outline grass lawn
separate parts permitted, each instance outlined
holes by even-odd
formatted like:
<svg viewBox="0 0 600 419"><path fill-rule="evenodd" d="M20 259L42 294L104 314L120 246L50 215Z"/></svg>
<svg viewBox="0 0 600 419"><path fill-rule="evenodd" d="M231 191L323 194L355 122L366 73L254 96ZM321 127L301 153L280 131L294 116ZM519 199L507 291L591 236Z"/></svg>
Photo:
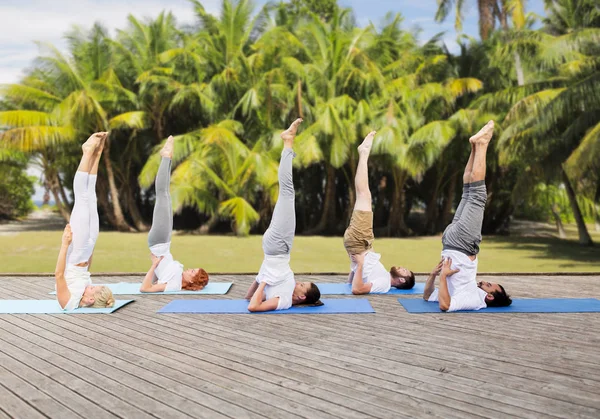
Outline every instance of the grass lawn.
<svg viewBox="0 0 600 419"><path fill-rule="evenodd" d="M572 226L568 226L569 240L562 240L546 237L498 236L485 236L481 247L479 272L507 272L600 271L600 246L589 248L580 247L576 241L576 232ZM262 260L261 235L244 238L219 236L175 235L172 241L172 254L187 267L202 267L209 272L257 272ZM30 232L0 234L0 272L54 272L62 232L56 231ZM135 233L101 232L95 251L92 272L137 272L146 271L150 265L146 234ZM295 240L292 255L292 269L298 272L346 272L350 266L340 237L297 236ZM417 272L429 271L439 259L441 248L440 236L432 237L385 239L375 239L374 250L382 254L382 261L387 268L393 265L403 265ZM589 228L596 243L600 243L600 234Z"/></svg>

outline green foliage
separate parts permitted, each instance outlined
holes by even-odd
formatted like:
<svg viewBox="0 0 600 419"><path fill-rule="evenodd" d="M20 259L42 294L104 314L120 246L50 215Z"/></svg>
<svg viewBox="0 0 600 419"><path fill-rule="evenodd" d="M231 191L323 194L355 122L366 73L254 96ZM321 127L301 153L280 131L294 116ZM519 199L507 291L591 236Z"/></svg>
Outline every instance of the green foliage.
<svg viewBox="0 0 600 419"><path fill-rule="evenodd" d="M0 178L2 181L0 184L0 219L11 219L21 217L26 215L35 208L31 198L34 192L34 184L37 178L27 175L26 170L27 160L23 154L0 148Z"/></svg>
<svg viewBox="0 0 600 419"><path fill-rule="evenodd" d="M477 2L482 41L460 36L460 54L450 55L438 36L426 42L403 28L403 15L390 13L380 22L358 27L351 9L340 8L335 0L295 0L271 3L257 11L250 0L223 0L217 17L208 13L200 1L191 1L197 25L180 26L171 13L163 12L153 19L131 16L114 38L100 23L88 29L75 27L67 33L68 51L63 53L50 45L40 44L40 55L20 83L1 87L0 138L3 148L27 153L43 170L45 183L53 187L53 192L66 197L78 156L79 145L93 130L111 131L109 149L103 158L98 194L106 222L118 228L143 230L152 213L154 177L159 164L158 149L170 133L176 137L171 190L175 212L191 207L206 228L244 235L265 230L278 193L277 166L282 144L278 134L300 115L304 120L295 143L300 232L339 233L345 228L354 197L353 182L357 158L356 147L370 130L377 130L370 170L376 208L375 223L383 234L436 233L444 228L460 195L462 170L469 151L468 138L490 119L497 120L496 137L488 155L489 201L484 228L489 233L503 225L512 212L543 219L552 200L558 200L560 188L562 167L567 171L586 217L599 199L600 99L598 6L593 1L547 0L548 13L540 30L531 29L531 19L520 0L489 0ZM440 0L436 19L445 19L454 8L459 31L469 1ZM547 202L539 207L523 208L517 196ZM426 220L413 221L411 208L424 207Z"/></svg>

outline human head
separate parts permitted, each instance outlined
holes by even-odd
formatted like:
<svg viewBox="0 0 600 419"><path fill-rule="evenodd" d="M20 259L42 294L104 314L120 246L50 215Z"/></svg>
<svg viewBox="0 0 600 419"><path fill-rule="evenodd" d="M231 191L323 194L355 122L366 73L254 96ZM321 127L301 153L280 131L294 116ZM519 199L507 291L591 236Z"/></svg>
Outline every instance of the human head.
<svg viewBox="0 0 600 419"><path fill-rule="evenodd" d="M109 287L105 286L98 286L90 285L86 287L80 303L80 307L107 308L112 307L115 301L112 292Z"/></svg>
<svg viewBox="0 0 600 419"><path fill-rule="evenodd" d="M292 303L295 305L301 304L312 305L320 305L324 304L320 300L320 296L321 296L319 288L314 283L306 281L307 282L297 282L293 294L292 299Z"/></svg>
<svg viewBox="0 0 600 419"><path fill-rule="evenodd" d="M492 283L484 281L478 282L478 287L488 293L485 300L488 307L500 307L507 306L511 305L512 301L510 297L503 288L501 284Z"/></svg>
<svg viewBox="0 0 600 419"><path fill-rule="evenodd" d="M182 279L182 289L195 291L202 290L207 284L209 280L209 276L205 270L201 268L196 268L192 269L188 269L183 272Z"/></svg>
<svg viewBox="0 0 600 419"><path fill-rule="evenodd" d="M415 284L415 278L414 273L406 268L397 266L393 266L390 270L390 274L392 278L391 285L398 289L412 289Z"/></svg>

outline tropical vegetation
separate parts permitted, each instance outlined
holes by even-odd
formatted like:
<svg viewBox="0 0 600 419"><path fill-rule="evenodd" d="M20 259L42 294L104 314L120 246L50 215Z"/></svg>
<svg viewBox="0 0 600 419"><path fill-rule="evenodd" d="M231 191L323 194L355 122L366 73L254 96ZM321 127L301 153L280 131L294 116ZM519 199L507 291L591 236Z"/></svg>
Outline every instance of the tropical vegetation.
<svg viewBox="0 0 600 419"><path fill-rule="evenodd" d="M81 141L93 131L111 131L98 186L98 200L103 223L121 231L147 231L153 204L153 182L158 166L157 149L170 133L177 137L171 189L177 227L202 233L256 234L266 230L277 194L277 164L282 145L276 134L300 115L305 121L295 145L298 234L340 234L346 226L354 200L353 180L357 157L356 146L371 128L378 131L370 172L374 203L376 235L398 236L439 233L449 221L460 194L463 166L469 151L465 145L470 135L489 119L497 121L498 138L488 160L488 201L484 233L505 231L514 215L557 222L576 220L581 244L592 244L585 221L598 221L600 194L600 47L600 8L594 0L545 0L546 16L542 18L526 13L526 2L515 0L478 1L481 40L459 36L460 52L451 54L438 36L428 40L419 39L418 32L407 30L401 13L390 13L379 23L359 27L351 9L342 8L334 1L297 0L269 3L258 11L249 0L223 0L218 17L207 12L200 1L190 1L197 23L181 26L168 11L152 19L128 18L128 25L112 36L99 22L91 28L74 28L67 34L68 52L42 43L40 55L20 83L1 87L0 152L26 155L42 170L44 181L66 220L72 204L69 192ZM466 1L439 0L438 20L446 19L454 9L459 33Z"/></svg>

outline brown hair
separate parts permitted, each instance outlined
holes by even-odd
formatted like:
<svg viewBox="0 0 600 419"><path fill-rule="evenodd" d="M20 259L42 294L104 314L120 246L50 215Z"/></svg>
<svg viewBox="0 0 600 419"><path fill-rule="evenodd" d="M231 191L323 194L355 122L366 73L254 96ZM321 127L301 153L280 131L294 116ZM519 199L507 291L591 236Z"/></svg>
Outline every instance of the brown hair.
<svg viewBox="0 0 600 419"><path fill-rule="evenodd" d="M198 291L204 289L207 284L209 280L209 275L204 269L200 268L197 273L192 279L190 283L186 283L186 284L182 286L182 289L194 291Z"/></svg>
<svg viewBox="0 0 600 419"><path fill-rule="evenodd" d="M324 304L320 301L320 298L321 294L319 289L316 285L315 283L311 282L310 288L307 291L305 295L305 299L302 303L302 305L307 305L320 306Z"/></svg>
<svg viewBox="0 0 600 419"><path fill-rule="evenodd" d="M411 270L409 276L404 276L400 274L400 271L398 267L392 267L390 270L390 274L395 277L398 278L404 278L405 282L404 283L397 286L394 288L401 289L411 289L414 287L415 283L415 276L413 272Z"/></svg>

